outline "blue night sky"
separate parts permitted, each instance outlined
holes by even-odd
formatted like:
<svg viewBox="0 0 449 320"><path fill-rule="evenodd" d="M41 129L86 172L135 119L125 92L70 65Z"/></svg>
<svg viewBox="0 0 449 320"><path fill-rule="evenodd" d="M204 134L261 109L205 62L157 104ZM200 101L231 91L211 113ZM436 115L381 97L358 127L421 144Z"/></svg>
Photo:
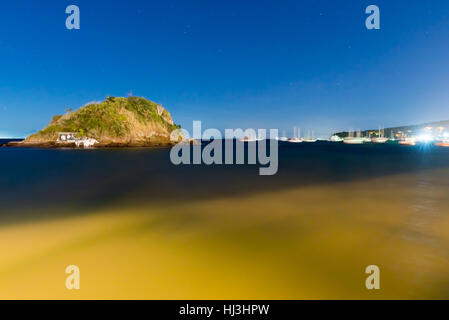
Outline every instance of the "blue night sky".
<svg viewBox="0 0 449 320"><path fill-rule="evenodd" d="M0 5L0 136L24 136L45 126L54 114L63 114L67 108L78 108L88 102L102 100L107 96L126 96L129 92L163 104L172 114L176 122L189 129L193 120L203 120L203 127L228 128L279 128L290 133L293 126L300 126L303 132L314 129L317 135L326 135L333 131L350 128L363 129L449 119L449 0L413 1L297 0L293 1L197 0L173 1L129 0L125 1L99 0L5 0ZM371 4L379 5L381 13L381 30L366 30L365 25L365 8ZM81 13L81 30L65 29L65 7L71 4L79 5Z"/></svg>

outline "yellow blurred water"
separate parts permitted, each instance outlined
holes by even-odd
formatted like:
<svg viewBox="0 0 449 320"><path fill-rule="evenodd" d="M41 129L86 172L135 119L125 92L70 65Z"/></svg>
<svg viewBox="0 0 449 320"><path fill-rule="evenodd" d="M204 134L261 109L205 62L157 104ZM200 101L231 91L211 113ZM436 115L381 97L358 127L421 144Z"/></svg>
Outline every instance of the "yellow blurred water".
<svg viewBox="0 0 449 320"><path fill-rule="evenodd" d="M413 172L368 179L288 188L235 195L161 204L138 203L128 199L109 207L81 211L77 214L5 224L0 226L0 299L385 299L416 299L449 298L449 200L446 185L449 170L442 168L423 173ZM365 267L374 264L380 267L380 290L366 290L365 285ZM65 268L69 265L80 266L80 290L67 290L65 286Z"/></svg>

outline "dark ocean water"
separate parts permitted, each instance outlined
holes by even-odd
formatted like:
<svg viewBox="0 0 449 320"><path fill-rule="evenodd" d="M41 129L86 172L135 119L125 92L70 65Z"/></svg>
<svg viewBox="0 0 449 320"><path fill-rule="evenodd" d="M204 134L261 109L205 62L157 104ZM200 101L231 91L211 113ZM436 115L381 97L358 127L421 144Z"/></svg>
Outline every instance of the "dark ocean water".
<svg viewBox="0 0 449 320"><path fill-rule="evenodd" d="M21 141L24 140L19 138L15 138L1 139L0 137L0 145L13 141L13 142L17 141Z"/></svg>
<svg viewBox="0 0 449 320"><path fill-rule="evenodd" d="M449 167L449 149L430 146L366 145L349 145L320 142L312 144L293 144L280 142L279 147L279 165L278 174L271 176L262 176L258 175L259 165L185 165L175 166L170 162L169 149L151 149L65 150L43 149L0 148L0 201L2 205L2 217L8 214L9 210L20 212L22 209L56 207L73 208L77 209L84 206L103 206L128 198L138 202L194 201L198 199L229 196L241 197L263 191L272 191L341 182L361 181L386 176L405 174L428 173L430 179L432 170ZM441 185L440 188L448 188L449 185Z"/></svg>

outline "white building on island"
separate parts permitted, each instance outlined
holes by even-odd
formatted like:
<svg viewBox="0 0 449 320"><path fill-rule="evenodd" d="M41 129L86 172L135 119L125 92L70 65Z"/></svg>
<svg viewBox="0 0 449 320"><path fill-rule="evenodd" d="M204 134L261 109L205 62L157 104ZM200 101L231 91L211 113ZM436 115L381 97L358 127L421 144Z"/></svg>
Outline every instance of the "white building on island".
<svg viewBox="0 0 449 320"><path fill-rule="evenodd" d="M70 132L59 132L57 142L60 143L75 143L76 141L76 134L78 133Z"/></svg>
<svg viewBox="0 0 449 320"><path fill-rule="evenodd" d="M91 147L98 143L96 139L84 137L85 138L78 138L76 137L77 133L71 132L59 132L58 135L57 143L73 143L78 147L82 147L86 148Z"/></svg>

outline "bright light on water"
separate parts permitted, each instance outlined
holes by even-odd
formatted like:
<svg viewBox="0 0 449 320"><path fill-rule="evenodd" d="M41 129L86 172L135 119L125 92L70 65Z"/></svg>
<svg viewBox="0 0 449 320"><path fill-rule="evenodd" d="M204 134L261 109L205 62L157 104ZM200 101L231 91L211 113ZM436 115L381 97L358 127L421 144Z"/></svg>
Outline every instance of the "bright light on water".
<svg viewBox="0 0 449 320"><path fill-rule="evenodd" d="M422 134L420 135L415 139L419 142L429 143L433 141L434 139L432 135L428 134Z"/></svg>

